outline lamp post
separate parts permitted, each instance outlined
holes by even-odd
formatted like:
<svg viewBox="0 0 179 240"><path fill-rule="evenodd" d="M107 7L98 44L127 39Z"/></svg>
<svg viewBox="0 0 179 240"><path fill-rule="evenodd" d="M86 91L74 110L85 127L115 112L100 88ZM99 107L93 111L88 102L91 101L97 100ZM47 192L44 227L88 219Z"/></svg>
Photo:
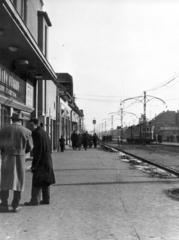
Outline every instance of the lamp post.
<svg viewBox="0 0 179 240"><path fill-rule="evenodd" d="M92 121L94 125L94 134L95 132L95 128L96 120L95 119Z"/></svg>

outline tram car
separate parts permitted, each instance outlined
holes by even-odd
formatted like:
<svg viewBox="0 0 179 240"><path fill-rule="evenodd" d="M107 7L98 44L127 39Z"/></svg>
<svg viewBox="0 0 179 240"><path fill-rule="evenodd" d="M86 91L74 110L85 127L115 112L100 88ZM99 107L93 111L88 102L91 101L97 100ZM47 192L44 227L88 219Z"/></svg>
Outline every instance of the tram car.
<svg viewBox="0 0 179 240"><path fill-rule="evenodd" d="M146 123L145 128L144 130L144 124L142 123L135 126L131 126L126 129L126 138L127 142L132 143L143 143L144 141L149 144L150 143L154 141L154 126L150 125L151 124Z"/></svg>

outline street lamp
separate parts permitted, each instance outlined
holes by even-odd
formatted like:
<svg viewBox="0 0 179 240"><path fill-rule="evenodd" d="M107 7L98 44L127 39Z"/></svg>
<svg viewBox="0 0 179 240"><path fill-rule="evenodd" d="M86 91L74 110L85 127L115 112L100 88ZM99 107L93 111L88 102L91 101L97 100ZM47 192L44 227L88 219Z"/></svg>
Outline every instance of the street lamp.
<svg viewBox="0 0 179 240"><path fill-rule="evenodd" d="M94 134L95 132L95 128L96 120L95 119L92 121L94 125Z"/></svg>

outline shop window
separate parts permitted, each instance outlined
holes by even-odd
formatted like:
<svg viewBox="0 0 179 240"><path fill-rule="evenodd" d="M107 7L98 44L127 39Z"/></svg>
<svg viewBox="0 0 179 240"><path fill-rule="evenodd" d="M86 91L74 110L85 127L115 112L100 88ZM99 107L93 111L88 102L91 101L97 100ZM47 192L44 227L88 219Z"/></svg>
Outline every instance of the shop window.
<svg viewBox="0 0 179 240"><path fill-rule="evenodd" d="M5 126L10 124L10 108L9 107L1 106L1 116L0 121L1 119L0 126L1 128Z"/></svg>

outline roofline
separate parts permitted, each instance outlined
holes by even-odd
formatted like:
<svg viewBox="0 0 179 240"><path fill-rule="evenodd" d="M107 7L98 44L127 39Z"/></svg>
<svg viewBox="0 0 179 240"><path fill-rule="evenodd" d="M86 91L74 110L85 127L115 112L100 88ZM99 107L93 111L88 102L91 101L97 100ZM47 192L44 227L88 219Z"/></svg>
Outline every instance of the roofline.
<svg viewBox="0 0 179 240"><path fill-rule="evenodd" d="M48 26L52 26L52 24L47 13L47 12L42 11L38 11L38 15L42 15L45 19L48 25Z"/></svg>
<svg viewBox="0 0 179 240"><path fill-rule="evenodd" d="M39 58L44 64L44 65L48 70L52 78L48 80L53 80L56 84L56 81L57 77L55 72L50 64L40 49L36 41L27 27L17 12L13 6L13 5L10 0L4 0L4 1L3 5L6 10L11 18L12 18L17 27L26 38L32 48L35 52Z"/></svg>

